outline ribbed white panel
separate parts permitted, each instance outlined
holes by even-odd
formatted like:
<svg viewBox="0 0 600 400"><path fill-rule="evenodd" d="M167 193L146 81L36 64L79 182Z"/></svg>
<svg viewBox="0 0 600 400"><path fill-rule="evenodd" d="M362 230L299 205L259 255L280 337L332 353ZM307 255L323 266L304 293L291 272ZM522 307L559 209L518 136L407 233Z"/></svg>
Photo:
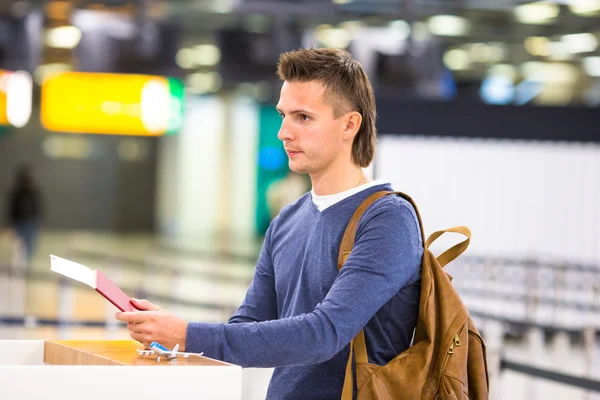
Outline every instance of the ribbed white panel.
<svg viewBox="0 0 600 400"><path fill-rule="evenodd" d="M184 128L176 136L164 138L160 151L158 193L157 218L163 234L173 234L182 237L194 238L211 235L221 229L219 217L219 194L223 185L220 170L223 155L222 146L224 105L221 99L214 97L188 97Z"/></svg>
<svg viewBox="0 0 600 400"><path fill-rule="evenodd" d="M600 265L600 146L593 144L492 140L381 136L375 163L375 177L390 180L396 190L404 191L415 199L423 217L426 234L442 228L465 224L474 232L470 254L486 256L525 257ZM449 247L457 238L442 239L439 248Z"/></svg>

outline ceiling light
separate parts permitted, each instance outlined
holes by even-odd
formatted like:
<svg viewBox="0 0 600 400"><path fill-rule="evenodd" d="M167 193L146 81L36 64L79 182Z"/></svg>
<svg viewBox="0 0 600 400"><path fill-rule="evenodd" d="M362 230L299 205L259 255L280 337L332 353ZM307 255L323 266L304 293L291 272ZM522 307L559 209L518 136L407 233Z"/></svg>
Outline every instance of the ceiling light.
<svg viewBox="0 0 600 400"><path fill-rule="evenodd" d="M490 43L488 44L490 51L489 58L489 62L494 63L500 62L500 61L504 60L506 53L506 47L505 43L496 42L494 43Z"/></svg>
<svg viewBox="0 0 600 400"><path fill-rule="evenodd" d="M62 27L51 28L46 31L45 41L47 46L55 48L70 49L75 48L81 40L82 33L77 27L73 26L60 26Z"/></svg>
<svg viewBox="0 0 600 400"><path fill-rule="evenodd" d="M402 20L396 20L390 22L388 26L389 26L390 32L396 40L397 39L402 40L406 40L410 35L411 31L411 27L406 21Z"/></svg>
<svg viewBox="0 0 600 400"><path fill-rule="evenodd" d="M346 30L352 34L356 34L361 31L364 27L364 25L361 21L355 20L353 21L346 21L339 23L340 27Z"/></svg>
<svg viewBox="0 0 600 400"><path fill-rule="evenodd" d="M429 31L433 34L443 36L462 36L468 33L469 29L469 23L465 18L452 15L437 15L429 18L428 25Z"/></svg>
<svg viewBox="0 0 600 400"><path fill-rule="evenodd" d="M600 0L569 0L569 7L572 12L576 14L585 15L592 15L600 13Z"/></svg>
<svg viewBox="0 0 600 400"><path fill-rule="evenodd" d="M519 22L527 24L545 24L552 23L557 16L559 15L560 9L557 4L541 2L525 4L515 7L514 12L515 16Z"/></svg>
<svg viewBox="0 0 600 400"><path fill-rule="evenodd" d="M195 64L202 66L213 66L218 64L221 58L221 53L220 49L216 46L212 44L202 44L194 47L195 57Z"/></svg>
<svg viewBox="0 0 600 400"><path fill-rule="evenodd" d="M415 41L422 41L427 40L429 36L429 32L427 27L425 23L419 21L412 24L412 36Z"/></svg>
<svg viewBox="0 0 600 400"><path fill-rule="evenodd" d="M232 2L223 1L221 0L214 0L216 1L211 1L209 7L210 11L220 14L228 14L232 13L233 9L233 5Z"/></svg>
<svg viewBox="0 0 600 400"><path fill-rule="evenodd" d="M222 84L222 78L220 74L213 72L207 73L200 72L191 74L187 78L187 87L189 88L190 92L200 94L198 93L216 92L221 88Z"/></svg>
<svg viewBox="0 0 600 400"><path fill-rule="evenodd" d="M567 48L564 43L559 41L551 42L549 44L550 54L549 59L556 61L568 61L574 59L573 53L569 52Z"/></svg>
<svg viewBox="0 0 600 400"><path fill-rule="evenodd" d="M518 72L516 67L512 65L508 64L497 64L490 67L488 71L488 76L500 76L508 78L514 81L518 78Z"/></svg>
<svg viewBox="0 0 600 400"><path fill-rule="evenodd" d="M533 81L560 83L573 83L579 78L579 70L573 65L565 63L549 63L534 61L530 62L524 63L521 68L522 75L527 79Z"/></svg>
<svg viewBox="0 0 600 400"><path fill-rule="evenodd" d="M471 61L468 52L463 49L454 48L456 49L451 49L446 52L443 57L444 64L450 69L455 71L460 70L466 70L470 67Z"/></svg>
<svg viewBox="0 0 600 400"><path fill-rule="evenodd" d="M600 77L600 56L592 56L594 57L589 57L583 58L582 63L583 67L585 71L589 76L596 77Z"/></svg>
<svg viewBox="0 0 600 400"><path fill-rule="evenodd" d="M345 29L341 28L333 28L322 25L318 27L316 32L319 42L328 47L332 47L336 48L343 49L347 48L353 36Z"/></svg>
<svg viewBox="0 0 600 400"><path fill-rule="evenodd" d="M195 62L195 58L194 51L188 48L183 48L178 50L176 54L176 62L178 66L184 69L189 69L194 67Z"/></svg>
<svg viewBox="0 0 600 400"><path fill-rule="evenodd" d="M526 50L533 56L550 56L550 49L549 42L548 38L544 37L528 37L524 42Z"/></svg>
<svg viewBox="0 0 600 400"><path fill-rule="evenodd" d="M562 36L561 40L565 47L568 52L573 53L579 53L592 52L596 50L598 46L598 40L594 34L588 33L581 33L577 34L571 34Z"/></svg>
<svg viewBox="0 0 600 400"><path fill-rule="evenodd" d="M492 49L489 45L482 43L476 43L470 46L470 55L473 60L480 63L485 63L490 61L492 56Z"/></svg>

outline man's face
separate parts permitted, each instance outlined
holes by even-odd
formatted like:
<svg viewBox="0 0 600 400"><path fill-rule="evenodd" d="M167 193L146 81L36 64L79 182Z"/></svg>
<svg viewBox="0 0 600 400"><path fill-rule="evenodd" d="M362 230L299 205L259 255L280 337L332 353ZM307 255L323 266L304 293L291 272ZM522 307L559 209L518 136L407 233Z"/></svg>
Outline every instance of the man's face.
<svg viewBox="0 0 600 400"><path fill-rule="evenodd" d="M281 90L280 98L277 108L282 117L282 122L278 137L284 144L289 160L289 166L292 171L299 173L317 174L325 172L332 164L345 150L343 135L345 123L343 118L335 119L332 105L325 101L325 90L323 85L317 81L301 82L291 82L285 81Z"/></svg>

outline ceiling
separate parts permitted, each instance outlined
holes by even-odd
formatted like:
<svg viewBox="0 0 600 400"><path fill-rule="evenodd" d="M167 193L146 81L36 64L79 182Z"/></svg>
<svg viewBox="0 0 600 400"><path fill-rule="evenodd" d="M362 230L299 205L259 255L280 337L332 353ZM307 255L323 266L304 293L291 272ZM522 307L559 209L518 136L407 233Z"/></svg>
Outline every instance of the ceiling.
<svg viewBox="0 0 600 400"><path fill-rule="evenodd" d="M480 81L496 63L506 65L519 69L528 62L568 63L583 71L583 58L600 57L599 45L594 50L571 54L557 54L564 34L591 33L595 41L600 43L600 11L594 15L579 15L572 11L568 3L579 2L599 3L600 0L551 0L557 14L544 23L522 23L517 17L515 8L525 3L518 0L168 0L139 0L135 1L107 0L99 1L77 0L78 7L129 11L136 20L169 20L179 25L182 29L181 47L192 46L203 43L218 43L218 32L236 30L242 35L265 33L277 39L289 35L290 30L316 32L324 26L334 29L345 29L355 39L360 36L358 32L375 28L387 29L393 21L403 20L411 29L409 39L422 40L424 26L426 37L433 38L442 43L446 50L459 50L452 55L459 56L458 52L472 58L467 66L457 66L453 73L459 81ZM458 35L437 34L431 30L431 17L443 14L462 17L468 28ZM0 0L0 10L13 13L42 8L47 3L40 0L30 1L14 1ZM487 59L476 54L488 45L502 49L502 57L496 60ZM582 86L572 90L582 90L599 84L600 75L596 78L584 77ZM390 37L379 36L379 45L394 39ZM532 37L540 38L530 42L526 46L527 40ZM447 29L449 22L442 22L442 28ZM538 49L532 52L532 43Z"/></svg>

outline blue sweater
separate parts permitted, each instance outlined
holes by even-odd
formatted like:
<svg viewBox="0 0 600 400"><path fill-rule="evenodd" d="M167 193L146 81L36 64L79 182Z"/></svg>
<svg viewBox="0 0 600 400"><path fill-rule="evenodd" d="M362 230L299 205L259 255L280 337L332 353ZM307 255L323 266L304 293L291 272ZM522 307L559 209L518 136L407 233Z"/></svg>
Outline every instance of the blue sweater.
<svg viewBox="0 0 600 400"><path fill-rule="evenodd" d="M246 367L275 367L268 393L268 399L340 399L351 340L364 326L370 363L383 365L409 347L418 314L420 287L420 269L423 247L418 223L413 207L405 200L396 196L386 196L368 208L358 225L354 249L339 273L336 266L341 240L347 224L359 204L373 192L392 189L388 184L371 187L344 199L320 212L308 193L291 205L284 208L268 229L258 261L254 277L243 302L228 324L193 322L188 325L186 351L203 352L206 356Z"/></svg>

